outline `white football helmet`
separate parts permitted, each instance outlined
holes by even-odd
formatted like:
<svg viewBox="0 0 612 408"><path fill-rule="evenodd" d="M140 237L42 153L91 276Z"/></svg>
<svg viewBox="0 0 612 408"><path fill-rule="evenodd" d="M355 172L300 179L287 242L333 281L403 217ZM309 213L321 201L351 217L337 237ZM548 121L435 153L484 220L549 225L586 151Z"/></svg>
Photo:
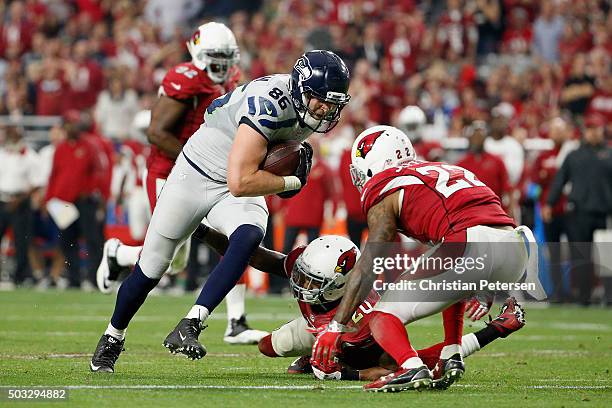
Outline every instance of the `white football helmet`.
<svg viewBox="0 0 612 408"><path fill-rule="evenodd" d="M410 105L401 110L397 118L397 126L413 141L420 139L422 136L423 127L426 123L426 116L422 109L415 105Z"/></svg>
<svg viewBox="0 0 612 408"><path fill-rule="evenodd" d="M392 126L378 125L367 129L360 134L355 141L352 147L351 153L352 163L350 166L350 172L352 179L354 185L361 191L368 180L377 174L389 168L397 166L409 161L416 159L416 153L408 136L400 130Z"/></svg>
<svg viewBox="0 0 612 408"><path fill-rule="evenodd" d="M359 249L347 238L334 235L327 235L316 239L310 243L296 261L291 274L290 283L294 297L301 301L312 304L325 304L339 299L343 296L348 276L360 255Z"/></svg>
<svg viewBox="0 0 612 408"><path fill-rule="evenodd" d="M231 30L222 23L211 22L201 25L186 44L193 60L193 64L200 70L205 70L210 78L216 83L222 83L226 81L228 77L230 68L239 61L240 54L235 37Z"/></svg>

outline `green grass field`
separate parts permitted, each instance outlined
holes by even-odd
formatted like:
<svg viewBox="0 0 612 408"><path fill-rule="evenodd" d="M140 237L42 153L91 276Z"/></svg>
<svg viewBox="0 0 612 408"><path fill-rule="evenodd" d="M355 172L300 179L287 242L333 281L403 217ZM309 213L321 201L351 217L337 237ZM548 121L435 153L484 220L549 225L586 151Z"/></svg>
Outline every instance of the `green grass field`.
<svg viewBox="0 0 612 408"><path fill-rule="evenodd" d="M398 394L367 394L360 389L362 382L320 382L308 376L289 376L285 371L292 358L271 359L260 355L256 346L231 346L223 343L222 336L226 324L224 310L218 309L201 337L209 353L203 360L192 362L181 356L170 355L161 345L163 339L192 304L194 296L172 297L150 297L129 328L126 347L117 364L115 374L92 374L88 368L89 359L112 311L115 297L77 292L37 292L21 290L0 293L0 386L70 386L68 402L52 402L53 406L104 407L142 406L223 407L239 406L276 408L281 404L288 406L404 406L430 404L434 406L491 407L513 406L528 407L612 407L612 311L603 309L555 308L526 308L527 326L505 340L498 340L466 360L467 372L462 381L446 391L405 392ZM270 330L298 315L297 306L289 298L248 299L247 308L251 325L257 328ZM441 335L440 317L432 317L414 325L410 333L417 347L437 342ZM5 397L0 406L46 406L44 402L8 402ZM466 332L478 330L484 323L471 325L466 322Z"/></svg>

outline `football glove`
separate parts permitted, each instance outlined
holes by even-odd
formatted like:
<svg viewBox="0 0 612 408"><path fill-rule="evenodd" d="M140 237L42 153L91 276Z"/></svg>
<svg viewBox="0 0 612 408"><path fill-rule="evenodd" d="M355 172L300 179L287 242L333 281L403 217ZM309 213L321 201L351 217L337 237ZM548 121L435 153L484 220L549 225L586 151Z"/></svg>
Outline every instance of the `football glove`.
<svg viewBox="0 0 612 408"><path fill-rule="evenodd" d="M304 141L300 150L300 162L294 174L294 175L300 179L302 186L306 185L308 176L310 172L312 165L313 150L310 144Z"/></svg>
<svg viewBox="0 0 612 408"><path fill-rule="evenodd" d="M310 144L304 141L300 150L300 160L298 165L294 174L300 181L302 186L300 189L287 191L276 194L281 198L285 199L293 197L298 194L306 183L312 166L312 162L313 150Z"/></svg>
<svg viewBox="0 0 612 408"><path fill-rule="evenodd" d="M319 366L311 364L314 376L320 380L341 380L342 378L341 368L339 364L335 363L332 367L325 369Z"/></svg>
<svg viewBox="0 0 612 408"><path fill-rule="evenodd" d="M479 294L468 300L466 303L465 315L473 321L479 320L488 313L492 305L493 301L493 296L483 294Z"/></svg>

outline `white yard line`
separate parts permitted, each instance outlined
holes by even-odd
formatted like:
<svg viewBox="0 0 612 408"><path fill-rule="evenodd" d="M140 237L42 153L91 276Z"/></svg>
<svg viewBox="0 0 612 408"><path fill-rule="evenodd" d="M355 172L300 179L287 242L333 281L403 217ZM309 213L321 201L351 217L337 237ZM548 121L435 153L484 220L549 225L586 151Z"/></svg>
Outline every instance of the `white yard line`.
<svg viewBox="0 0 612 408"><path fill-rule="evenodd" d="M136 390L156 390L205 389L234 390L315 390L313 389L341 390L361 389L362 385L345 385L333 386L311 385L215 385L195 384L197 385L57 385L47 386L45 385L27 386L29 388L64 388L78 390L98 389L109 390L119 389ZM520 388L529 389L556 389L579 390L595 390L612 389L611 385L576 386L572 385L542 384L544 385L524 386ZM452 387L467 388L489 388L494 386L487 386L475 384L457 384ZM25 386L0 386L0 388L24 388Z"/></svg>
<svg viewBox="0 0 612 408"><path fill-rule="evenodd" d="M558 321L553 321L540 322L527 320L528 327L533 328L551 328L559 330L578 332L612 332L612 325L603 323L589 323ZM81 322L107 322L110 316L92 315L63 315L45 316L32 316L27 319L31 321ZM293 313L252 313L248 314L248 321L287 321L295 318L299 316L299 311ZM134 322L169 322L168 317L155 315L147 316L135 316ZM415 326L432 327L441 327L440 322L426 320L413 323ZM24 317L15 315L3 316L3 321L22 321ZM218 313L210 316L209 319L214 321L218 320L225 321L226 317L225 313ZM466 326L477 329L485 325L481 323L470 323L466 322Z"/></svg>

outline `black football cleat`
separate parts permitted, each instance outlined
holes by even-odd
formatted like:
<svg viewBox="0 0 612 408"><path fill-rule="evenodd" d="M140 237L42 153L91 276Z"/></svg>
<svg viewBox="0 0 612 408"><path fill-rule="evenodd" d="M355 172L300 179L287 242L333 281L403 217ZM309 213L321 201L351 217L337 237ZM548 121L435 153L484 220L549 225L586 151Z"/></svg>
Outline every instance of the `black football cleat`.
<svg viewBox="0 0 612 408"><path fill-rule="evenodd" d="M499 314L487 324L492 326L500 332L500 337L504 338L523 327L526 323L525 318L525 312L524 310L514 297L509 297L502 306Z"/></svg>
<svg viewBox="0 0 612 408"><path fill-rule="evenodd" d="M90 370L93 372L101 372L114 373L114 366L120 354L124 349L124 340L117 339L107 334L103 334L99 341L90 363Z"/></svg>
<svg viewBox="0 0 612 408"><path fill-rule="evenodd" d="M377 380L365 385L363 390L370 392L397 392L407 390L421 390L430 387L432 380L432 372L424 365L416 368L410 369L401 368L395 372L382 377Z"/></svg>
<svg viewBox="0 0 612 408"><path fill-rule="evenodd" d="M270 333L259 330L251 329L244 314L238 319L231 319L224 335L224 342L231 344L257 344L261 339Z"/></svg>
<svg viewBox="0 0 612 408"><path fill-rule="evenodd" d="M167 336L163 343L163 346L169 349L172 354L181 353L185 355L191 360L195 360L203 358L207 352L204 346L198 341L198 337L203 328L200 327L200 321L196 318L182 318L173 331Z"/></svg>
<svg viewBox="0 0 612 408"><path fill-rule="evenodd" d="M287 370L287 374L309 374L313 373L312 367L310 363L310 356L302 356L293 361Z"/></svg>
<svg viewBox="0 0 612 408"><path fill-rule="evenodd" d="M440 359L433 370L433 380L430 388L443 390L449 388L452 384L463 376L465 372L465 366L462 357L458 352L448 359Z"/></svg>

